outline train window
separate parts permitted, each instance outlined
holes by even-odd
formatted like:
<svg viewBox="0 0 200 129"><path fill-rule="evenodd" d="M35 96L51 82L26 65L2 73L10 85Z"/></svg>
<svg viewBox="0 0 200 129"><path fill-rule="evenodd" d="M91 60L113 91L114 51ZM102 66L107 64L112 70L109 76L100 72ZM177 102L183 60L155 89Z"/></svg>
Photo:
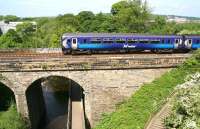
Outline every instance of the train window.
<svg viewBox="0 0 200 129"><path fill-rule="evenodd" d="M188 42L190 44L192 44L192 39L189 39Z"/></svg>
<svg viewBox="0 0 200 129"><path fill-rule="evenodd" d="M199 44L200 44L200 40L197 40L196 43Z"/></svg>
<svg viewBox="0 0 200 129"><path fill-rule="evenodd" d="M162 41L163 45L165 42L165 40L163 38Z"/></svg>
<svg viewBox="0 0 200 129"><path fill-rule="evenodd" d="M160 42L160 40L150 40L150 43L155 44L159 44Z"/></svg>
<svg viewBox="0 0 200 129"><path fill-rule="evenodd" d="M149 40L147 39L142 39L138 42L141 43L149 43Z"/></svg>
<svg viewBox="0 0 200 129"><path fill-rule="evenodd" d="M138 43L138 40L136 39L128 39L128 43Z"/></svg>
<svg viewBox="0 0 200 129"><path fill-rule="evenodd" d="M113 39L111 38L104 38L103 41L103 43L113 43Z"/></svg>
<svg viewBox="0 0 200 129"><path fill-rule="evenodd" d="M86 43L87 41L87 39L85 39L84 38L83 43Z"/></svg>
<svg viewBox="0 0 200 129"><path fill-rule="evenodd" d="M90 41L92 43L101 43L101 38L91 38Z"/></svg>
<svg viewBox="0 0 200 129"><path fill-rule="evenodd" d="M70 43L72 41L69 39L68 38L67 43Z"/></svg>
<svg viewBox="0 0 200 129"><path fill-rule="evenodd" d="M76 44L77 43L77 39L72 39L73 44Z"/></svg>
<svg viewBox="0 0 200 129"><path fill-rule="evenodd" d="M116 38L116 43L126 43L126 39L122 38L118 38L117 40Z"/></svg>
<svg viewBox="0 0 200 129"><path fill-rule="evenodd" d="M171 43L171 40L169 39L168 38L167 43Z"/></svg>
<svg viewBox="0 0 200 129"><path fill-rule="evenodd" d="M178 44L179 42L178 38L177 40L176 38L175 43Z"/></svg>

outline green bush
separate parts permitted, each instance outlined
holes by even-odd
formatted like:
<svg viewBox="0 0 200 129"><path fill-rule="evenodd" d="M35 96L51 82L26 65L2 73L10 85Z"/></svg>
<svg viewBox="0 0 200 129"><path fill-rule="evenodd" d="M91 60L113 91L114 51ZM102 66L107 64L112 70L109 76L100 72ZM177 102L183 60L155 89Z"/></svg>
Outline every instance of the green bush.
<svg viewBox="0 0 200 129"><path fill-rule="evenodd" d="M169 117L165 119L165 125L167 129L175 129L173 128L180 129L199 129L200 127L200 73L193 75L192 79L189 81L188 81L182 85L178 86L173 103L174 105L172 113Z"/></svg>

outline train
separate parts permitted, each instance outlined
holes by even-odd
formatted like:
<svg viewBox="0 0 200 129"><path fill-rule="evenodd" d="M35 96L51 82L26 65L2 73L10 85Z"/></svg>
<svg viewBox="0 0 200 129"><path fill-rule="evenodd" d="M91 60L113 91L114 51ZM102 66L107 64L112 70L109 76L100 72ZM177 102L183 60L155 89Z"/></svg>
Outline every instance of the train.
<svg viewBox="0 0 200 129"><path fill-rule="evenodd" d="M119 52L124 51L122 52L143 51L149 51L157 53L170 52L188 52L192 50L196 50L200 48L200 35L142 35L130 34L108 33L66 33L61 36L61 42L62 50L63 54L72 54L78 52L86 52L92 54L90 53L99 52L107 52L112 51Z"/></svg>

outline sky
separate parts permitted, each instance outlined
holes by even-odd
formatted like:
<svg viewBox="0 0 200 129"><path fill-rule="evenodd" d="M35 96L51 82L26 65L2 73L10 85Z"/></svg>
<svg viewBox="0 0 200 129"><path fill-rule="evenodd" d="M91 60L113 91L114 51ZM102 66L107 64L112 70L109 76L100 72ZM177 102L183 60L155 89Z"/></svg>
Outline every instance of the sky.
<svg viewBox="0 0 200 129"><path fill-rule="evenodd" d="M104 13L109 13L112 5L113 4L119 1L120 0L0 0L0 15L16 15L22 17L28 17L49 16L56 16L60 14L64 14L69 13L77 14L81 11L91 11L95 13L103 12ZM156 14L175 15L187 16L200 17L200 0L147 0L148 3L152 12L152 13Z"/></svg>

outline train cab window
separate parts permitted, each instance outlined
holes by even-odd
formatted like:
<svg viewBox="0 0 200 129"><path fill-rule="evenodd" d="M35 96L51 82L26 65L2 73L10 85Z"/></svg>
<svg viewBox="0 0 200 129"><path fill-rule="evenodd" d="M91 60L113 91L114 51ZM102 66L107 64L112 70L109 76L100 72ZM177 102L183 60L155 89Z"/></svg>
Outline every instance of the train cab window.
<svg viewBox="0 0 200 129"><path fill-rule="evenodd" d="M138 40L136 39L128 39L128 41L126 42L131 43L138 43Z"/></svg>
<svg viewBox="0 0 200 129"><path fill-rule="evenodd" d="M94 44L101 43L101 38L91 38L90 41L92 43L96 43Z"/></svg>
<svg viewBox="0 0 200 129"><path fill-rule="evenodd" d="M70 43L72 41L69 39L68 38L67 43Z"/></svg>
<svg viewBox="0 0 200 129"><path fill-rule="evenodd" d="M116 41L116 43L126 43L126 39L122 38L117 38Z"/></svg>
<svg viewBox="0 0 200 129"><path fill-rule="evenodd" d="M104 38L103 41L103 43L113 43L113 39L111 38Z"/></svg>

